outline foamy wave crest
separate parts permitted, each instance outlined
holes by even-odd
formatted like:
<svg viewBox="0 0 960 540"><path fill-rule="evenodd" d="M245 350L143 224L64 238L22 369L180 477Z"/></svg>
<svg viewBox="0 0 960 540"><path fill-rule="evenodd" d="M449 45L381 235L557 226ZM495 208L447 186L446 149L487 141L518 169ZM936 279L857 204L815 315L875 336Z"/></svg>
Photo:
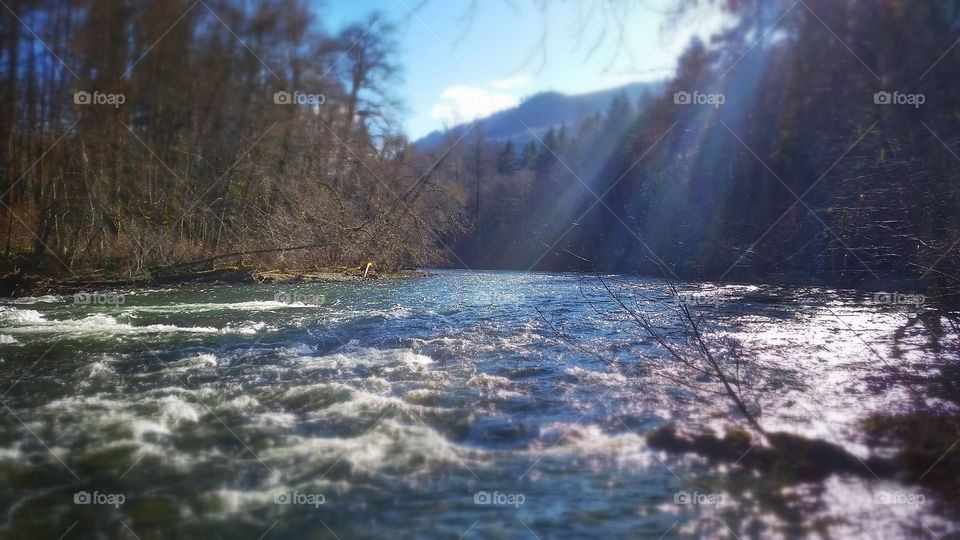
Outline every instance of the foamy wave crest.
<svg viewBox="0 0 960 540"><path fill-rule="evenodd" d="M296 436L289 437L284 445L264 451L261 456L269 462L280 462L292 477L306 476L312 471L324 472L339 463L349 468L351 475L373 477L386 476L403 481L409 481L450 465L465 466L471 458L471 450L460 447L448 440L435 430L424 425L406 425L385 418L357 437L349 438L332 437L328 438ZM336 478L336 473L330 473L330 479Z"/></svg>
<svg viewBox="0 0 960 540"><path fill-rule="evenodd" d="M55 295L41 295L43 296L29 297L24 297L4 300L3 304L26 305L41 303L58 303L63 301L63 297Z"/></svg>
<svg viewBox="0 0 960 540"><path fill-rule="evenodd" d="M262 311L272 311L290 309L317 308L318 304L308 304L300 302L284 302L272 300L255 300L251 301L224 303L182 303L148 306L129 306L122 311L126 314L147 313L198 313L210 311L247 311L251 312Z"/></svg>
<svg viewBox="0 0 960 540"><path fill-rule="evenodd" d="M425 369L436 363L432 358L409 349L381 349L370 347L356 347L351 343L332 354L321 356L311 356L309 348L301 346L287 348L286 353L293 357L297 362L303 364L311 369L322 368L339 368L374 367L395 368L399 367L415 371Z"/></svg>
<svg viewBox="0 0 960 540"><path fill-rule="evenodd" d="M540 439L527 450L531 455L543 458L558 457L575 457L578 466L591 470L602 470L611 467L630 469L651 467L656 463L651 452L646 447L645 439L633 431L615 434L606 431L595 425L586 425L562 423L553 423L542 428ZM544 462L539 468L547 469L551 466Z"/></svg>
<svg viewBox="0 0 960 540"><path fill-rule="evenodd" d="M69 397L52 401L43 406L43 412L55 415L63 435L68 438L80 437L89 432L112 434L87 451L92 454L111 448L134 447L138 454L145 453L160 455L169 454L170 449L158 444L158 437L166 437L185 425L198 423L203 415L203 409L179 394L167 393L157 397L140 396L137 400L111 399L103 396ZM176 456L176 462L189 456Z"/></svg>
<svg viewBox="0 0 960 540"><path fill-rule="evenodd" d="M6 332L16 334L104 334L111 335L122 334L181 333L216 334L252 334L266 327L263 323L252 323L234 327L228 326L224 328L180 326L164 324L155 324L139 326L120 322L114 317L103 314L95 314L79 319L48 320L44 314L34 310L14 309L0 310L0 322L4 323Z"/></svg>
<svg viewBox="0 0 960 540"><path fill-rule="evenodd" d="M169 363L164 366L164 371L173 372L200 371L212 370L218 367L220 361L216 355L208 353L202 353L175 361Z"/></svg>

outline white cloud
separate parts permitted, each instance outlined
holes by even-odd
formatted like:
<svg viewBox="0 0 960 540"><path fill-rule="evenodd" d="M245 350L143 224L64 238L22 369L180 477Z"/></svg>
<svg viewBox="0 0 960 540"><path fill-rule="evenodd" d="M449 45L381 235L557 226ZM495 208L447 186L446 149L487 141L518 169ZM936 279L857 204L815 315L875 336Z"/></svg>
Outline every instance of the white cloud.
<svg viewBox="0 0 960 540"><path fill-rule="evenodd" d="M482 118L496 112L516 106L520 102L517 98L501 93L489 91L483 88L461 85L447 87L442 93L440 100L430 111L429 116L449 124L458 124Z"/></svg>
<svg viewBox="0 0 960 540"><path fill-rule="evenodd" d="M532 80L531 76L524 74L518 74L503 79L492 81L491 83L494 87L505 90L507 89L524 86L528 85Z"/></svg>

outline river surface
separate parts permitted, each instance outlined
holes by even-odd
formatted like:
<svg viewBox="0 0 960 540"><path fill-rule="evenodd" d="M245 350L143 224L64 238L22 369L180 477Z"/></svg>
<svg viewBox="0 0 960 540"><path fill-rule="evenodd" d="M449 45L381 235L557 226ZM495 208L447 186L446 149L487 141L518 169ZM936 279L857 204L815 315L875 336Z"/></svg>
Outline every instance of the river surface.
<svg viewBox="0 0 960 540"><path fill-rule="evenodd" d="M935 537L952 526L933 500L908 483L838 476L813 484L780 485L744 469L712 466L693 456L673 456L648 449L643 434L665 422L720 431L733 423L728 399L686 389L670 381L692 378L620 311L596 278L566 274L439 271L430 277L335 284L213 286L108 292L82 297L43 297L0 301L0 536L14 538L505 538L755 538L800 537L866 538ZM957 358L956 343L938 343L915 317L916 310L873 303L867 295L825 289L688 284L681 288L703 316L704 334L720 356L733 345L741 350L743 388L765 427L832 440L860 457L893 450L867 447L860 424L871 413L905 411L919 398L882 375L889 363L923 374ZM624 293L678 346L685 338L662 281L610 276L604 283ZM878 504L877 493L899 493L898 504Z"/></svg>

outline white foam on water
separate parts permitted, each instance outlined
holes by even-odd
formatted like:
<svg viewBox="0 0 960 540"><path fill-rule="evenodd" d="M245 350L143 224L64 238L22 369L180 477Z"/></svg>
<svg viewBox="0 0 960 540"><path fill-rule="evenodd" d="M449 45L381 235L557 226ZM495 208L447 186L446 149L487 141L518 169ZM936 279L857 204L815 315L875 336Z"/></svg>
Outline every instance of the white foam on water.
<svg viewBox="0 0 960 540"><path fill-rule="evenodd" d="M278 429L291 429L296 427L299 421L299 417L291 413L277 412L266 412L268 413L256 414L253 419L249 424L257 428Z"/></svg>
<svg viewBox="0 0 960 540"><path fill-rule="evenodd" d="M368 315L377 315L392 319L403 318L408 317L414 313L406 307L396 304L389 308L384 310L372 310L365 313Z"/></svg>
<svg viewBox="0 0 960 540"><path fill-rule="evenodd" d="M618 387L628 383L627 377L620 373L616 372L601 372L584 369L576 365L575 367L566 369L565 373L576 378L580 382L587 383L600 384L606 386L613 386Z"/></svg>
<svg viewBox="0 0 960 540"><path fill-rule="evenodd" d="M165 364L163 371L170 372L182 372L196 370L209 370L215 368L219 365L219 360L216 355L208 353L202 353L171 362Z"/></svg>
<svg viewBox="0 0 960 540"><path fill-rule="evenodd" d="M257 399L246 394L242 394L223 402L220 406L241 414L248 418L244 425L273 430L278 429L290 429L295 427L300 419L297 415L282 411L272 410L266 407Z"/></svg>
<svg viewBox="0 0 960 540"><path fill-rule="evenodd" d="M487 389L508 388L513 387L516 383L508 378L506 377L481 372L468 379L465 384L468 386L472 386Z"/></svg>
<svg viewBox="0 0 960 540"><path fill-rule="evenodd" d="M24 310L13 308L4 309L0 305L0 322L4 322L5 331L14 334L62 334L131 335L165 333L228 334L253 334L267 327L266 323L247 323L235 327L228 325L223 329L199 326L180 326L164 324L155 324L139 326L121 322L112 316L99 313L90 315L80 319L49 320L43 313L33 310Z"/></svg>
<svg viewBox="0 0 960 540"><path fill-rule="evenodd" d="M175 288L143 288L141 289L135 289L123 290L122 293L126 296L145 296L153 294L166 293L176 292L178 290Z"/></svg>
<svg viewBox="0 0 960 540"><path fill-rule="evenodd" d="M474 451L463 448L449 441L438 432L422 424L408 425L385 419L358 436L350 438L332 437L314 437L291 435L284 444L262 452L270 460L285 463L283 469L293 476L307 470L326 469L338 461L351 469L351 476L375 476L386 475L402 481L412 481L415 476L427 475L441 467L453 464L462 464Z"/></svg>
<svg viewBox="0 0 960 540"><path fill-rule="evenodd" d="M311 356L314 351L314 349L305 343L297 343L297 344L290 346L284 348L284 352L293 356L297 356L301 357L306 356Z"/></svg>
<svg viewBox="0 0 960 540"><path fill-rule="evenodd" d="M224 406L235 410L241 412L254 410L261 407L261 403L255 398L249 395L243 394L223 403Z"/></svg>
<svg viewBox="0 0 960 540"><path fill-rule="evenodd" d="M381 377L372 376L370 377L351 379L351 384L368 391L380 394L386 394L390 392L392 388L391 384L388 380Z"/></svg>
<svg viewBox="0 0 960 540"><path fill-rule="evenodd" d="M169 435L171 432L164 423L151 420L136 418L126 421L127 426L133 431L133 441L144 441L147 434Z"/></svg>
<svg viewBox="0 0 960 540"><path fill-rule="evenodd" d="M438 412L444 409L409 403L398 397L381 395L353 388L348 386L351 392L350 399L338 402L312 413L312 416L321 417L333 416L339 418L366 418L373 414L379 416L390 410L396 411L414 417L418 417L428 410Z"/></svg>
<svg viewBox="0 0 960 540"><path fill-rule="evenodd" d="M24 456L22 452L20 447L20 443L14 443L14 446L7 448L0 447L0 461L20 462Z"/></svg>
<svg viewBox="0 0 960 540"><path fill-rule="evenodd" d="M0 308L0 319L12 326L17 325L41 324L46 322L43 315L39 311L26 309L9 308L4 306Z"/></svg>
<svg viewBox="0 0 960 540"><path fill-rule="evenodd" d="M253 335L265 329L275 330L276 329L264 322L247 322L237 325L228 323L224 330L225 333L234 333L248 335Z"/></svg>
<svg viewBox="0 0 960 540"><path fill-rule="evenodd" d="M315 308L319 307L319 304L310 304L299 302L283 302L272 300L255 300L251 301L218 303L214 302L198 303L176 303L161 305L137 306L124 307L123 313L135 314L140 313L199 313L211 311L240 311L249 312Z"/></svg>
<svg viewBox="0 0 960 540"><path fill-rule="evenodd" d="M522 397L525 395L522 391L522 385L505 377L486 373L478 373L466 381L465 385L483 390L487 396L499 400L508 400Z"/></svg>
<svg viewBox="0 0 960 540"><path fill-rule="evenodd" d="M270 491L262 489L250 490L242 490L223 488L205 495L206 498L215 500L222 509L223 517L229 516L255 508L265 507L274 504L274 494Z"/></svg>
<svg viewBox="0 0 960 540"><path fill-rule="evenodd" d="M424 388L412 390L404 394L402 399L408 403L420 403L418 402L433 400L441 394L437 391Z"/></svg>
<svg viewBox="0 0 960 540"><path fill-rule="evenodd" d="M157 445L158 440L171 434L171 427L180 423L186 415L183 411L177 411L178 406L171 401L166 412L166 418L162 417L162 412L156 409L152 414L142 411L144 405L154 405L159 409L160 400L141 397L135 401L106 399L99 395L69 397L49 402L42 408L46 413L53 413L61 441L84 437L91 433L111 433L110 437L98 441L84 448L83 453L92 454L116 448L135 448L137 457L147 454L159 456L167 463L185 462L192 458L188 456L179 456Z"/></svg>
<svg viewBox="0 0 960 540"><path fill-rule="evenodd" d="M91 421L95 430L119 426L129 431L132 435L131 440L138 443L144 442L144 436L148 434L169 435L174 429L187 423L200 421L201 410L179 394L167 393L158 397L142 395L133 400L104 398L103 394L67 397L52 401L43 406L45 410L53 412L57 417L65 420L64 430L68 432L73 429L88 430ZM87 422L76 423L69 420L75 417L83 417Z"/></svg>
<svg viewBox="0 0 960 540"><path fill-rule="evenodd" d="M3 304L27 305L41 303L57 303L62 302L64 298L62 296L54 295L41 295L43 296L27 297L23 297L3 300Z"/></svg>
<svg viewBox="0 0 960 540"><path fill-rule="evenodd" d="M630 469L643 469L655 466L656 460L651 451L646 447L645 439L638 434L630 431L616 434L607 433L600 426L563 423L555 423L542 427L540 439L532 444L525 452L540 458L547 456L574 457L578 467L593 470L601 470L611 467ZM531 476L536 477L535 473L531 470Z"/></svg>
<svg viewBox="0 0 960 540"><path fill-rule="evenodd" d="M206 366L215 367L219 364L217 357L213 354L205 353L198 355L192 359L195 364Z"/></svg>
<svg viewBox="0 0 960 540"><path fill-rule="evenodd" d="M401 368L418 371L436 363L430 356L417 353L410 349L380 349L368 347L357 348L349 344L333 354L318 356L310 356L311 350L303 345L287 348L286 353L293 357L307 369L328 368L342 368L368 367Z"/></svg>
<svg viewBox="0 0 960 540"><path fill-rule="evenodd" d="M105 358L101 360L89 363L85 368L88 379L107 379L116 375L116 372L110 364L111 360L110 358Z"/></svg>
<svg viewBox="0 0 960 540"><path fill-rule="evenodd" d="M408 366L419 367L427 366L436 363L430 357L422 354L415 353L409 350L402 350L401 352L395 353L398 357L401 363Z"/></svg>
<svg viewBox="0 0 960 540"><path fill-rule="evenodd" d="M411 316L415 313L410 309L395 303L391 308L377 309L350 309L339 311L331 316L331 320L337 322L373 317L380 317L392 320L406 318Z"/></svg>
<svg viewBox="0 0 960 540"><path fill-rule="evenodd" d="M295 493L307 495L323 495L323 503L318 507L323 510L323 504L327 504L336 499L337 495L346 492L350 486L345 482L322 479L312 479L307 482L292 485L280 482L280 475L272 474L256 488L246 490L226 487L204 493L200 496L215 504L221 510L205 515L212 519L230 519L235 518L237 514L265 508L277 509L277 496Z"/></svg>
<svg viewBox="0 0 960 540"><path fill-rule="evenodd" d="M0 345L18 344L20 343L14 336L4 334L0 334Z"/></svg>
<svg viewBox="0 0 960 540"><path fill-rule="evenodd" d="M175 427L187 422L196 422L201 418L198 409L185 400L176 395L168 395L160 400L161 404L160 414L161 422L164 426Z"/></svg>
<svg viewBox="0 0 960 540"><path fill-rule="evenodd" d="M444 337L439 337L428 339L414 338L409 338L409 342L422 345L439 346L454 348L461 348L473 345L473 342L469 340L460 338Z"/></svg>

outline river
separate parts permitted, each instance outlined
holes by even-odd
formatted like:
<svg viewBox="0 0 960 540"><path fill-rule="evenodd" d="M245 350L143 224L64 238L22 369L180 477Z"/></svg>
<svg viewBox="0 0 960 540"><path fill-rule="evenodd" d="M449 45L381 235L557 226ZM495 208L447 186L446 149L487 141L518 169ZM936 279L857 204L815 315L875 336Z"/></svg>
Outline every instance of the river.
<svg viewBox="0 0 960 540"><path fill-rule="evenodd" d="M731 424L731 405L722 397L706 399L669 382L682 373L659 346L622 315L595 278L570 274L438 271L429 277L332 284L210 286L105 292L79 297L34 297L0 302L0 535L12 538L133 537L143 538L430 538L919 537L950 524L929 496L877 505L876 492L919 494L911 484L838 475L814 484L782 485L740 468L717 467L692 456L672 456L648 449L643 434L666 422L719 430ZM735 344L742 349L748 393L765 427L826 439L861 457L892 449L868 448L860 425L870 413L907 410L911 393L882 377L888 362L922 373L955 358L956 350L932 341L910 311L871 302L869 295L826 289L685 283L681 290L697 300L709 342ZM648 300L639 304L673 341L683 338L659 280L609 276L606 283Z"/></svg>

